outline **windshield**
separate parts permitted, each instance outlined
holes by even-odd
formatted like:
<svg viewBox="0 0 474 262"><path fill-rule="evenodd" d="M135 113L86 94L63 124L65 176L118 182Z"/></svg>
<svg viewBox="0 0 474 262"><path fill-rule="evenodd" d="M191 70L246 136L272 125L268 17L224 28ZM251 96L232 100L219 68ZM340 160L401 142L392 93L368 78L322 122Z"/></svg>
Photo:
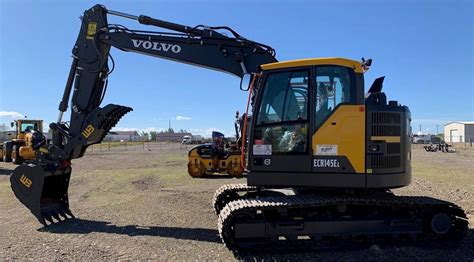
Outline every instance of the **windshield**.
<svg viewBox="0 0 474 262"><path fill-rule="evenodd" d="M28 131L28 132L33 130L37 130L37 124L35 123L21 123L21 125L20 132L23 133Z"/></svg>
<svg viewBox="0 0 474 262"><path fill-rule="evenodd" d="M254 144L258 146L263 146L271 149L272 154L299 153L306 152L307 148L308 110L308 84L309 70L300 70L298 71L288 71L269 74L266 79L260 106L258 111L257 120L254 136Z"/></svg>
<svg viewBox="0 0 474 262"><path fill-rule="evenodd" d="M274 123L288 121L303 120L307 120L307 104L308 82L308 71L298 71L296 72L286 72L271 74L267 77L262 100L257 120L257 125Z"/></svg>

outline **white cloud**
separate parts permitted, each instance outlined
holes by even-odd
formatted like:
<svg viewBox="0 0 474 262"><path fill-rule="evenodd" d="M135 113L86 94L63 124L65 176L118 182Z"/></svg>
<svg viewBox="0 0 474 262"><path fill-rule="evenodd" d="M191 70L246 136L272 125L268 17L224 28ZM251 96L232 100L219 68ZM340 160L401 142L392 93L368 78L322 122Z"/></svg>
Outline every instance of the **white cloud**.
<svg viewBox="0 0 474 262"><path fill-rule="evenodd" d="M193 119L191 117L181 116L177 115L179 116L176 116L176 120L178 121L189 120Z"/></svg>
<svg viewBox="0 0 474 262"><path fill-rule="evenodd" d="M17 112L11 111L0 111L0 117L18 118L22 118L25 116L22 114Z"/></svg>

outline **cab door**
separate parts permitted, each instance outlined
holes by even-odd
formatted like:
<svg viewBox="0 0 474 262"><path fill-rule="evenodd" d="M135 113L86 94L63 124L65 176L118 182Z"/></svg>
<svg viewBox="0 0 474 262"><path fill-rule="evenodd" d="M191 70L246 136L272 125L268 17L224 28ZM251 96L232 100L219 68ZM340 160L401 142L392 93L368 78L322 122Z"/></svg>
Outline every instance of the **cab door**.
<svg viewBox="0 0 474 262"><path fill-rule="evenodd" d="M312 69L308 67L271 71L266 74L257 99L258 102L254 111L253 126L253 132L250 138L249 149L250 155L249 160L249 164L252 171L275 172L311 172L311 163L312 157L311 153L310 132L310 93L312 82Z"/></svg>
<svg viewBox="0 0 474 262"><path fill-rule="evenodd" d="M312 171L315 173L332 173L339 174L343 173L350 174L358 173L365 174L365 105L356 100L356 78L353 68L331 65L326 66L317 66L315 69L315 94L314 123L314 129L312 137L313 157ZM362 85L360 90L364 91Z"/></svg>

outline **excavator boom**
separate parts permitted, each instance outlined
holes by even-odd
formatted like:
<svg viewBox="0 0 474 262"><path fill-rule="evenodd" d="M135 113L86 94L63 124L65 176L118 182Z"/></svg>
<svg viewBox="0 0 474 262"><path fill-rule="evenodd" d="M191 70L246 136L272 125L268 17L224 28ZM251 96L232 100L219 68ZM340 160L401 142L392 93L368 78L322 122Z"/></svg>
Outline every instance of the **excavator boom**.
<svg viewBox="0 0 474 262"><path fill-rule="evenodd" d="M71 173L70 161L83 155L88 146L100 143L111 128L116 125L122 116L133 109L129 107L112 104L100 107L107 89L108 78L115 65L109 51L113 47L123 51L143 54L225 72L240 77L257 72L262 64L276 62L275 51L269 46L246 39L227 26L211 27L199 25L191 27L152 18L144 15L136 16L115 11L107 10L103 5L97 5L84 12L78 37L72 51L73 59L62 99L59 105L59 114L58 121L49 125L53 133L52 143L35 148L37 154L36 159L28 165L22 165L15 169L11 177L12 189L17 197L34 215L44 225L70 217L69 203L67 190ZM153 26L168 30L163 32L136 30L132 30L120 25L107 23L108 14L135 20L142 24ZM68 108L71 104L71 114L69 122L62 121L63 114ZM109 69L109 56L113 67Z"/></svg>

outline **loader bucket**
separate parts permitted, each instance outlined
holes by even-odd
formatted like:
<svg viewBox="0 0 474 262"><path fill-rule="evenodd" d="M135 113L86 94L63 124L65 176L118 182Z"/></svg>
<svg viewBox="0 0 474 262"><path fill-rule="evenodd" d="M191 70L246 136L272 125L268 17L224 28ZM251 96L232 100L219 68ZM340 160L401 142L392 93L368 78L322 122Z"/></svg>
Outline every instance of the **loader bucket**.
<svg viewBox="0 0 474 262"><path fill-rule="evenodd" d="M10 178L12 189L15 195L33 214L37 218L39 222L45 226L74 217L69 209L68 194L68 188L71 171L71 166L56 168L46 165L23 164L17 167L13 172Z"/></svg>

